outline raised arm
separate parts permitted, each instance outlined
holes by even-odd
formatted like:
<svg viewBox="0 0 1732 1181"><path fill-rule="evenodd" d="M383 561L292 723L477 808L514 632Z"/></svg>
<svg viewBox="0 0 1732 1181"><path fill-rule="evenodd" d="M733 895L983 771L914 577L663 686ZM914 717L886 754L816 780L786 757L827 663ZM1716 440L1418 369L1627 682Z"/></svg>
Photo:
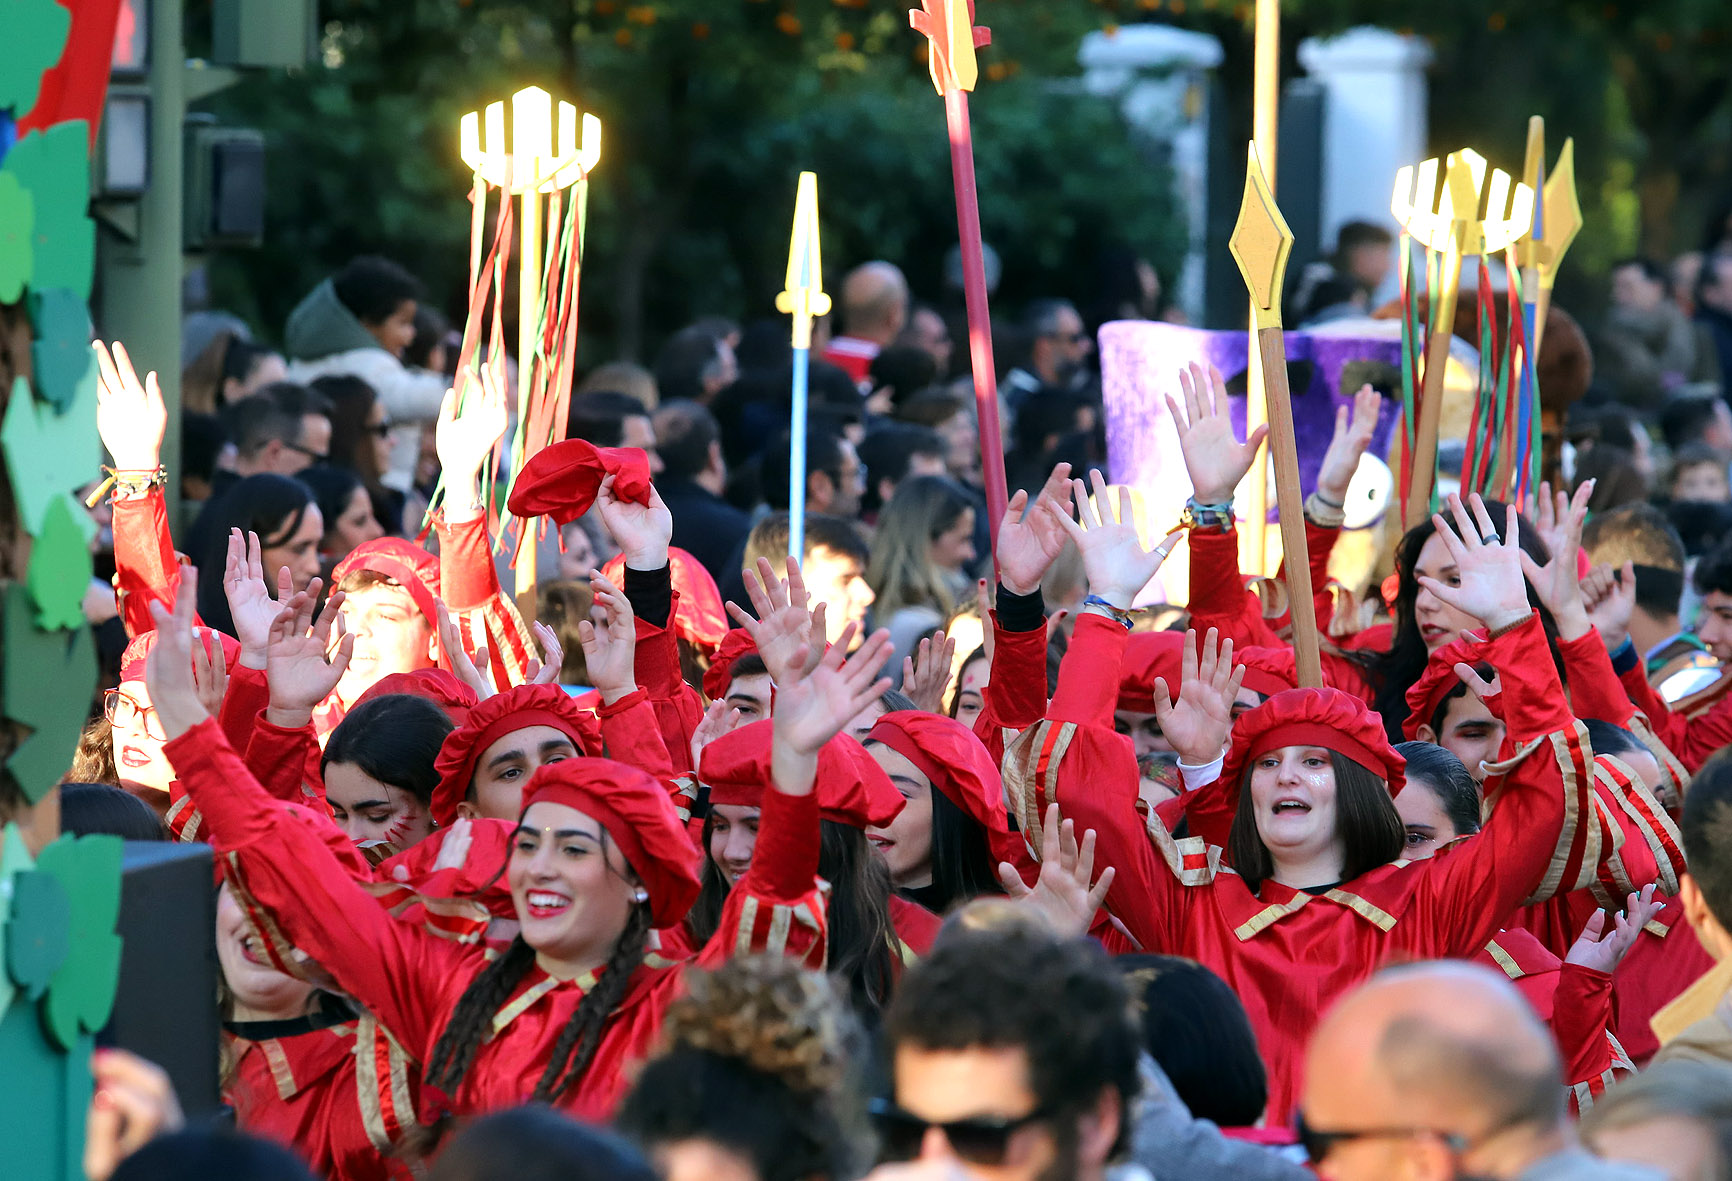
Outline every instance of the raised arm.
<svg viewBox="0 0 1732 1181"><path fill-rule="evenodd" d="M151 631L150 602L173 605L181 583L181 568L173 544L160 472L160 450L168 418L154 371L141 383L125 347L117 340L110 349L99 340L93 344L99 371L97 424L104 446L114 463L113 531L119 605L129 637Z"/></svg>
<svg viewBox="0 0 1732 1181"><path fill-rule="evenodd" d="M578 629L590 677L601 698L598 714L609 758L638 767L658 780L671 781L678 772L667 749L647 694L637 685L635 673L636 623L628 597L597 571L591 574L593 600L592 619L579 622Z"/></svg>
<svg viewBox="0 0 1732 1181"><path fill-rule="evenodd" d="M997 757L1002 757L1006 731L1019 732L1040 721L1047 706L1047 624L1041 589L1044 577L1069 540L1052 511L1069 518L1071 507L1070 464L1058 464L1032 502L1024 489L1013 496L1001 521L995 553L999 571L997 610L982 613L984 623L990 630L990 670L982 712L974 729Z"/></svg>

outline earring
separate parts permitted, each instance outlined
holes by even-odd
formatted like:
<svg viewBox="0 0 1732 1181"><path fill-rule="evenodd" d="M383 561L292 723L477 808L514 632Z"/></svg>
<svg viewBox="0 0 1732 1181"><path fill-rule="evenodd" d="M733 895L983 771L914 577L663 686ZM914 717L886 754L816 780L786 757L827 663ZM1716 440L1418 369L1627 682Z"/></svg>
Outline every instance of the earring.
<svg viewBox="0 0 1732 1181"><path fill-rule="evenodd" d="M646 890L639 888L633 893L633 902L640 905L648 902L649 896Z"/></svg>

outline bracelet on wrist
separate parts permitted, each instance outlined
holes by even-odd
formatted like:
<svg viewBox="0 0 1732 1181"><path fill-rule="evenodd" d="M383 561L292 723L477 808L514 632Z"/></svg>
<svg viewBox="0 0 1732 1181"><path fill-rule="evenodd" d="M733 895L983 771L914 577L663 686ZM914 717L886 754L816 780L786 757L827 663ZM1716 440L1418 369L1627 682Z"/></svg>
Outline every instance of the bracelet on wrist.
<svg viewBox="0 0 1732 1181"><path fill-rule="evenodd" d="M1220 503L1202 503L1193 497L1188 499L1181 513L1179 527L1187 531L1199 528L1214 528L1231 531L1234 527L1234 513L1232 500Z"/></svg>
<svg viewBox="0 0 1732 1181"><path fill-rule="evenodd" d="M1494 629L1488 629L1488 639L1493 640L1510 633L1519 628L1532 617L1533 613L1531 608L1518 618Z"/></svg>
<svg viewBox="0 0 1732 1181"><path fill-rule="evenodd" d="M159 465L154 470L140 469L117 469L104 466L102 470L106 475L86 500L86 507L95 507L111 489L117 498L130 498L143 495L153 489L165 487L167 482L167 473L165 468Z"/></svg>
<svg viewBox="0 0 1732 1181"><path fill-rule="evenodd" d="M1344 524L1345 518L1344 506L1337 504L1315 490L1306 499L1303 506L1304 516L1313 523L1323 528L1340 528Z"/></svg>
<svg viewBox="0 0 1732 1181"><path fill-rule="evenodd" d="M1134 625L1131 611L1114 605L1100 596L1091 594L1085 598L1083 604L1085 608L1093 607L1103 612L1125 627L1127 631L1132 630Z"/></svg>

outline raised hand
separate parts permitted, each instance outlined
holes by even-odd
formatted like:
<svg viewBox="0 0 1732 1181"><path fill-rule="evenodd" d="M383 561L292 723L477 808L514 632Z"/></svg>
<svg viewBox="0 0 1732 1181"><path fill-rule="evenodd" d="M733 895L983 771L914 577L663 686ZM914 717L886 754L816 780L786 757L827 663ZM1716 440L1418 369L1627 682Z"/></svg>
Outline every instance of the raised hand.
<svg viewBox="0 0 1732 1181"><path fill-rule="evenodd" d="M465 384L467 397L460 413L458 390L446 391L435 428L435 444L447 491L447 519L470 520L481 511L481 474L507 429L508 418L505 391L491 367L483 366L479 376L463 375L459 380Z"/></svg>
<svg viewBox="0 0 1732 1181"><path fill-rule="evenodd" d="M537 621L531 624L531 630L541 645L545 655L545 662L532 657L527 660L525 671L525 682L532 684L556 684L563 668L564 651L556 633L548 626Z"/></svg>
<svg viewBox="0 0 1732 1181"><path fill-rule="evenodd" d="M799 664L814 665L822 654L826 605L822 603L813 608L798 562L790 557L786 562L787 581L777 578L771 560L760 556L754 569L744 570L743 581L756 617L729 601L725 606L734 620L750 634L773 682L778 685L800 672Z"/></svg>
<svg viewBox="0 0 1732 1181"><path fill-rule="evenodd" d="M188 567L183 573L183 580L172 610L165 609L160 601L152 600L148 605L158 638L147 659L145 679L152 703L167 739L174 739L212 716L203 703L193 669L194 628L193 623L197 593L197 568Z"/></svg>
<svg viewBox="0 0 1732 1181"><path fill-rule="evenodd" d="M473 659L465 647L462 635L454 617L442 599L436 599L436 624L441 647L454 675L475 693L479 701L484 701L497 694L498 690L493 681L489 651L485 639L478 640Z"/></svg>
<svg viewBox="0 0 1732 1181"><path fill-rule="evenodd" d="M117 340L111 350L100 341L93 342L99 370L97 421L99 433L117 471L153 471L160 465L160 454L167 421L167 414L155 372L149 372L142 384L124 346Z"/></svg>
<svg viewBox="0 0 1732 1181"><path fill-rule="evenodd" d="M1591 627L1578 568L1580 539L1595 481L1587 480L1578 488L1573 499L1560 492L1552 500L1555 540L1549 539L1551 561L1542 567L1525 552L1520 552L1522 567L1542 604L1552 613L1560 639L1568 641L1584 637Z"/></svg>
<svg viewBox="0 0 1732 1181"><path fill-rule="evenodd" d="M1030 594L1039 587L1046 572L1062 550L1068 537L1045 507L1051 505L1068 519L1071 499L1070 464L1059 463L1031 505L1026 490L1020 490L1011 498L1001 522L994 556L998 565L999 577L1007 589L1017 594ZM982 620L988 619L983 609Z"/></svg>
<svg viewBox="0 0 1732 1181"><path fill-rule="evenodd" d="M1591 571L1582 591L1587 601L1590 622L1599 632L1609 652L1616 651L1628 639L1630 623L1636 601L1636 577L1632 562L1626 562L1620 571L1603 565Z"/></svg>
<svg viewBox="0 0 1732 1181"><path fill-rule="evenodd" d="M1519 546L1519 519L1514 505L1508 508L1505 536L1500 543L1483 500L1477 494L1471 497L1472 517L1458 495L1451 493L1447 501L1453 524L1440 514L1434 514L1432 520L1458 571L1458 585L1449 586L1432 578L1420 576L1419 583L1445 603L1473 617L1493 631L1515 624L1531 613L1523 578L1522 553Z"/></svg>
<svg viewBox="0 0 1732 1181"><path fill-rule="evenodd" d="M1165 394L1193 489L1194 500L1202 504L1230 503L1236 488L1249 470L1269 428L1262 424L1252 431L1244 444L1237 441L1228 415L1229 401L1220 372L1212 367L1207 370L1193 363L1178 374L1184 406Z"/></svg>
<svg viewBox="0 0 1732 1181"><path fill-rule="evenodd" d="M1610 974L1628 953L1642 929L1662 908L1662 903L1654 900L1655 886L1649 883L1641 892L1628 895L1626 909L1613 917L1613 930L1607 931L1607 912L1599 909L1589 919L1581 935L1568 952L1565 962L1595 969Z"/></svg>
<svg viewBox="0 0 1732 1181"><path fill-rule="evenodd" d="M591 609L591 619L580 622L578 628L591 683L600 693L604 703L611 705L636 691L635 666L635 619L628 598L597 570L591 572L591 585L594 603Z"/></svg>
<svg viewBox="0 0 1732 1181"><path fill-rule="evenodd" d="M1176 701L1163 678L1155 678L1153 708L1164 736L1186 765L1201 766L1212 762L1225 748L1232 722L1232 707L1244 677L1244 667L1233 665L1233 639L1219 640L1217 630L1211 627L1199 643L1195 630L1187 631L1181 662L1181 687Z"/></svg>
<svg viewBox="0 0 1732 1181"><path fill-rule="evenodd" d="M1097 470L1090 472L1096 495L1092 504L1083 481L1072 481L1080 523L1049 502L1046 506L1049 516L1079 545L1091 594L1105 599L1116 608L1128 609L1135 597L1156 573L1178 538L1172 534L1153 550L1143 549L1135 525L1130 489L1120 487L1116 519L1104 477Z"/></svg>
<svg viewBox="0 0 1732 1181"><path fill-rule="evenodd" d="M1501 678L1494 672L1490 680L1484 679L1474 667L1464 662L1459 662L1453 665L1452 670L1458 678L1481 703L1489 705L1502 693Z"/></svg>
<svg viewBox="0 0 1732 1181"><path fill-rule="evenodd" d="M1348 407L1338 407L1333 436L1319 469L1316 491L1323 499L1336 506L1344 506L1350 484L1375 430L1383 399L1370 384L1364 384L1355 394L1350 420Z"/></svg>
<svg viewBox="0 0 1732 1181"><path fill-rule="evenodd" d="M228 541L224 586L241 649L240 662L243 666L258 670L266 669L266 655L272 626L283 605L293 594L292 576L285 566L278 571L277 594L274 598L268 589L262 564L260 541L255 533L231 529Z"/></svg>
<svg viewBox="0 0 1732 1181"><path fill-rule="evenodd" d="M923 712L943 713L943 697L952 677L953 661L956 645L954 640L941 631L921 640L914 656L904 658L902 690Z"/></svg>
<svg viewBox="0 0 1732 1181"><path fill-rule="evenodd" d="M621 499L614 491L615 476L609 475L602 482L598 491L596 505L603 523L624 555L627 567L642 571L657 570L668 564L668 548L672 531L671 513L655 488L651 486L647 506Z"/></svg>
<svg viewBox="0 0 1732 1181"><path fill-rule="evenodd" d="M843 657L858 625L849 624L838 641L827 649L814 667L805 668L803 660L795 662L796 672L784 683L778 683L773 713L773 770L790 755L800 760L811 760L814 772L819 749L838 734L872 701L890 686L889 678L877 678L892 649L888 631L882 629L869 637L852 657ZM778 776L777 787L795 794L804 794L797 783L787 784Z"/></svg>
<svg viewBox="0 0 1732 1181"><path fill-rule="evenodd" d="M314 608L320 587L318 578L305 590L288 599L273 624L267 654L267 680L271 696L266 718L280 727L295 728L310 721L313 709L330 696L345 673L353 653L354 635L345 631L340 610L345 595L340 590L332 595L315 619Z"/></svg>
<svg viewBox="0 0 1732 1181"><path fill-rule="evenodd" d="M701 767L701 752L707 745L738 727L740 719L740 709L727 706L724 700L710 702L703 717L694 729L690 742L693 768Z"/></svg>
<svg viewBox="0 0 1732 1181"><path fill-rule="evenodd" d="M228 683L226 658L220 638L207 629L195 629L193 645L193 675L200 702L206 713L213 717L219 714Z"/></svg>
<svg viewBox="0 0 1732 1181"><path fill-rule="evenodd" d="M1041 848L1043 861L1035 886L1030 888L1010 862L999 863L998 876L1008 896L1018 904L1040 913L1060 935L1085 936L1109 890L1116 871L1108 866L1096 881L1093 876L1096 834L1091 828L1078 843L1073 821L1066 819L1060 823L1058 804L1048 806L1043 820Z"/></svg>

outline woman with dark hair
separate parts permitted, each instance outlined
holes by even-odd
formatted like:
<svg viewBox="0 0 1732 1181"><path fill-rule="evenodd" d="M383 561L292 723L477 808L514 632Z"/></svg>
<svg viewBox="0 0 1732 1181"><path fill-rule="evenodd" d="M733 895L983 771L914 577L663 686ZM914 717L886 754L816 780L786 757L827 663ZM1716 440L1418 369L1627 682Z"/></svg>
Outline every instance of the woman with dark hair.
<svg viewBox="0 0 1732 1181"><path fill-rule="evenodd" d="M520 932L496 959L483 946L454 943L395 919L375 902L302 813L269 797L242 765L200 702L189 671L191 608L178 602L173 615L153 606L162 653L150 666L151 685L169 739L168 752L209 824L210 836L262 915L315 959L425 1067L427 1082L450 1098L453 1114L462 1118L533 1099L591 1118L606 1118L624 1091L626 1062L643 1055L658 1035L662 1017L683 988L681 964L659 954L651 930L677 925L698 893L692 844L664 785L632 767L606 759L572 758L539 769L529 783L504 870ZM773 945L792 957L824 962L823 886L816 876L816 764L819 750L884 683L874 681L889 649L881 632L844 665L851 629L815 666L778 686L772 785L764 794L763 848L734 892L716 936L698 955L703 964ZM345 635L324 673L329 688L340 679L353 646ZM309 652L300 659L311 671L325 664L323 653Z"/></svg>
<svg viewBox="0 0 1732 1181"><path fill-rule="evenodd" d="M303 471L295 477L312 490L324 521L325 529L318 550L323 576L329 581L332 570L356 548L386 534L374 513L373 501L359 476L345 468L320 465Z"/></svg>
<svg viewBox="0 0 1732 1181"><path fill-rule="evenodd" d="M610 1132L581 1123L541 1106L524 1106L498 1112L470 1123L444 1148L428 1176L429 1181L605 1181L657 1181L656 1173L631 1145Z"/></svg>
<svg viewBox="0 0 1732 1181"><path fill-rule="evenodd" d="M844 1181L857 1176L863 1155L864 1108L851 1084L851 1063L864 1055L859 1032L824 975L803 971L786 960L759 958L731 962L712 972L691 975L689 993L670 1009L665 1025L666 1048L645 1065L615 1122L650 1152L667 1181Z"/></svg>
<svg viewBox="0 0 1732 1181"><path fill-rule="evenodd" d="M1218 975L1192 960L1174 956L1133 954L1117 957L1116 962L1133 991L1147 1053L1156 1060L1193 1117L1210 1120L1222 1128L1252 1128L1261 1120L1268 1097L1267 1078L1254 1034L1241 1001Z"/></svg>
<svg viewBox="0 0 1732 1181"><path fill-rule="evenodd" d="M168 833L157 813L142 799L111 784L70 782L59 785L61 831L81 836L97 833L117 835L128 841L166 841Z"/></svg>
<svg viewBox="0 0 1732 1181"><path fill-rule="evenodd" d="M259 474L239 480L217 503L211 534L211 547L198 564L202 574L197 605L198 616L213 629L233 635L235 627L224 586L232 530L258 535L262 567L273 581L277 572L287 566L296 591L305 590L320 574L319 546L325 533L325 521L310 489L297 479L273 474Z"/></svg>
<svg viewBox="0 0 1732 1181"><path fill-rule="evenodd" d="M1283 1122L1293 1114L1300 1052L1322 1008L1392 955L1426 958L1473 955L1508 914L1540 886L1548 867L1591 805L1591 750L1565 702L1536 614L1524 603L1518 525L1511 511L1500 543L1483 502L1467 508L1451 497L1452 525L1439 528L1456 573L1449 585L1426 576L1426 591L1491 631L1488 656L1502 678L1505 714L1516 756L1497 766L1502 782L1499 807L1480 838L1424 863L1403 862L1404 829L1391 798L1402 788L1404 761L1387 742L1383 722L1357 698L1334 688L1285 690L1233 721L1230 708L1243 677L1211 635L1201 644L1196 676L1187 676L1175 706L1156 696L1163 730L1187 766L1206 766L1232 737L1218 777L1195 792L1212 814L1231 815L1224 855L1196 837L1177 842L1160 824L1148 825L1137 807L1139 777L1130 744L1110 726L1127 629L1115 604L1128 603L1158 567L1162 554L1143 550L1124 504L1118 522L1085 511L1080 525L1052 507L1047 509L1079 546L1096 597L1079 618L1046 719L1023 735L1011 757L1019 771L1011 783L1018 814L1056 800L1079 831L1096 830L1101 861L1116 870L1107 908L1145 951L1191 957L1221 975L1245 1001L1270 1071L1270 1121ZM1544 575L1575 581L1574 547Z"/></svg>
<svg viewBox="0 0 1732 1181"><path fill-rule="evenodd" d="M382 840L401 850L417 843L432 833L432 798L441 778L435 766L443 741L455 727L449 715L429 699L401 692L362 700L331 733L322 757L321 774L326 799L336 822L356 845Z"/></svg>
<svg viewBox="0 0 1732 1181"><path fill-rule="evenodd" d="M391 424L374 388L363 379L344 373L316 378L309 387L325 396L331 405L330 464L353 472L361 481L373 503L374 515L388 535L403 535L404 493L388 488L380 481L391 465Z"/></svg>

